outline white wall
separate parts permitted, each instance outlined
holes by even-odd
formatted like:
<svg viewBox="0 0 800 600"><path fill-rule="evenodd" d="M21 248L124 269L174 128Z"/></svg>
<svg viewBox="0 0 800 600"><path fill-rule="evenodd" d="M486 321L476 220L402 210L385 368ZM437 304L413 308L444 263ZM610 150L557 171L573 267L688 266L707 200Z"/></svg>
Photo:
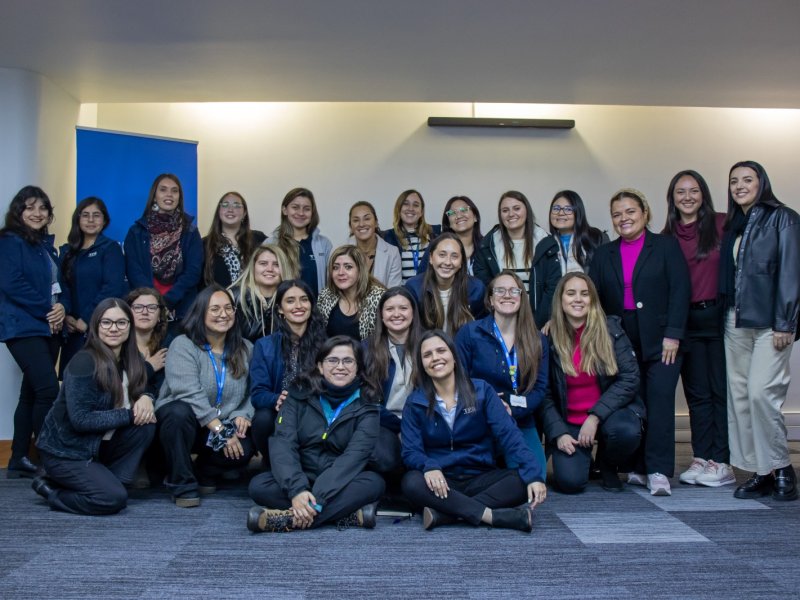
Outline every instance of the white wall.
<svg viewBox="0 0 800 600"><path fill-rule="evenodd" d="M38 185L47 192L55 208L56 220L51 230L59 240L65 239L69 228L69 220L75 205L75 184L76 162L74 128L78 117L79 103L60 88L41 76L32 72L0 68L0 130L3 134L0 150L0 178L4 209L19 189L28 184ZM11 439L13 432L13 413L16 406L21 376L18 368L3 343L0 347L0 380L3 392L0 396L0 439Z"/></svg>

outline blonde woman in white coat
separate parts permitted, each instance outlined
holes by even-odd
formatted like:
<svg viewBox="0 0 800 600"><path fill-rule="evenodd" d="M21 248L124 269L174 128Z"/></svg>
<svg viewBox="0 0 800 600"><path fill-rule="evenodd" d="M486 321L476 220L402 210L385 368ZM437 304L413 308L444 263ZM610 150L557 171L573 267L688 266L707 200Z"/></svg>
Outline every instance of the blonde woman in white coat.
<svg viewBox="0 0 800 600"><path fill-rule="evenodd" d="M367 259L370 274L387 288L402 285L402 270L400 254L398 248L384 241L379 234L378 220L375 209L369 202L359 201L352 205L349 214L349 226L351 235L347 243L357 246Z"/></svg>

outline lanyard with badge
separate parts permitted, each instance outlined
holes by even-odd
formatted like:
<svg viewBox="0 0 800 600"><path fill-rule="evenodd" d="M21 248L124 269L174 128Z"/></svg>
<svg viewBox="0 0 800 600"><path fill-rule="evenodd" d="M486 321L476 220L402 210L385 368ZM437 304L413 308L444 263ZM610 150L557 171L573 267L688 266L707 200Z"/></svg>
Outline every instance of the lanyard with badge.
<svg viewBox="0 0 800 600"><path fill-rule="evenodd" d="M405 231L405 235L412 253L413 265L414 271L418 272L419 261L420 247L421 242L418 236L416 246L412 246L411 238L408 231Z"/></svg>
<svg viewBox="0 0 800 600"><path fill-rule="evenodd" d="M223 392L226 376L226 360L225 352L223 352L221 360L221 369L218 365L215 357L210 345L206 343L205 348L211 361L214 372L217 390L216 400L214 406L217 412L217 416L221 416L221 409Z"/></svg>
<svg viewBox="0 0 800 600"><path fill-rule="evenodd" d="M512 385L513 393L510 397L510 405L514 407L527 408L527 400L525 396L517 395L519 384L518 361L515 346L509 350L496 323L493 320L493 328L494 334L502 349L505 357L505 362L508 368L508 372Z"/></svg>

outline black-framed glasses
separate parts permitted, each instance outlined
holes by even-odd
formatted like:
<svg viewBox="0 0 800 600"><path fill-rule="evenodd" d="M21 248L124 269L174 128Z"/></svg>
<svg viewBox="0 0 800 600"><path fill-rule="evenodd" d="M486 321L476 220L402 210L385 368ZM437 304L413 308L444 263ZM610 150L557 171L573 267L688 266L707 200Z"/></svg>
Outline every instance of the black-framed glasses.
<svg viewBox="0 0 800 600"><path fill-rule="evenodd" d="M458 214L465 214L470 212L470 206L464 206L454 209L450 209L446 211L445 216L452 217Z"/></svg>
<svg viewBox="0 0 800 600"><path fill-rule="evenodd" d="M340 364L347 368L352 368L356 363L355 358L351 357L346 357L342 358L329 356L322 361L330 368L337 368Z"/></svg>
<svg viewBox="0 0 800 600"><path fill-rule="evenodd" d="M99 327L104 330L109 330L115 325L119 331L127 330L130 325L130 321L127 319L120 319L116 320L108 319L101 319L99 322Z"/></svg>
<svg viewBox="0 0 800 600"><path fill-rule="evenodd" d="M502 287L492 287L492 294L496 296L504 296L519 297L522 292L521 288L515 287L508 287L510 288Z"/></svg>
<svg viewBox="0 0 800 600"><path fill-rule="evenodd" d="M570 215L575 212L575 208L572 206L553 205L551 208L551 212L554 214L561 214Z"/></svg>
<svg viewBox="0 0 800 600"><path fill-rule="evenodd" d="M132 304L131 307L132 311L137 314L141 314L145 312L152 314L158 312L159 308L159 304Z"/></svg>

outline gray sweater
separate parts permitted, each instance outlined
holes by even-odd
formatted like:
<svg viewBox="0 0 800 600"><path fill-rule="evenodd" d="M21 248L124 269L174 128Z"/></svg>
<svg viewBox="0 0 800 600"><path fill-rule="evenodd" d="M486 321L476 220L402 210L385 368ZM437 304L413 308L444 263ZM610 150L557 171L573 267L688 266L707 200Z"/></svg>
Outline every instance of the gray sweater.
<svg viewBox="0 0 800 600"><path fill-rule="evenodd" d="M172 401L182 401L190 405L200 425L205 426L217 416L214 406L217 395L215 372L210 358L205 350L196 346L186 335L180 335L170 345L166 356L165 379L155 406L156 410ZM245 372L241 377L234 379L228 369L223 390L220 419L227 419L241 416L252 420L254 410L250 401L249 373ZM247 350L247 366L252 354L252 344L244 339ZM221 365L221 355L215 354L217 364Z"/></svg>

